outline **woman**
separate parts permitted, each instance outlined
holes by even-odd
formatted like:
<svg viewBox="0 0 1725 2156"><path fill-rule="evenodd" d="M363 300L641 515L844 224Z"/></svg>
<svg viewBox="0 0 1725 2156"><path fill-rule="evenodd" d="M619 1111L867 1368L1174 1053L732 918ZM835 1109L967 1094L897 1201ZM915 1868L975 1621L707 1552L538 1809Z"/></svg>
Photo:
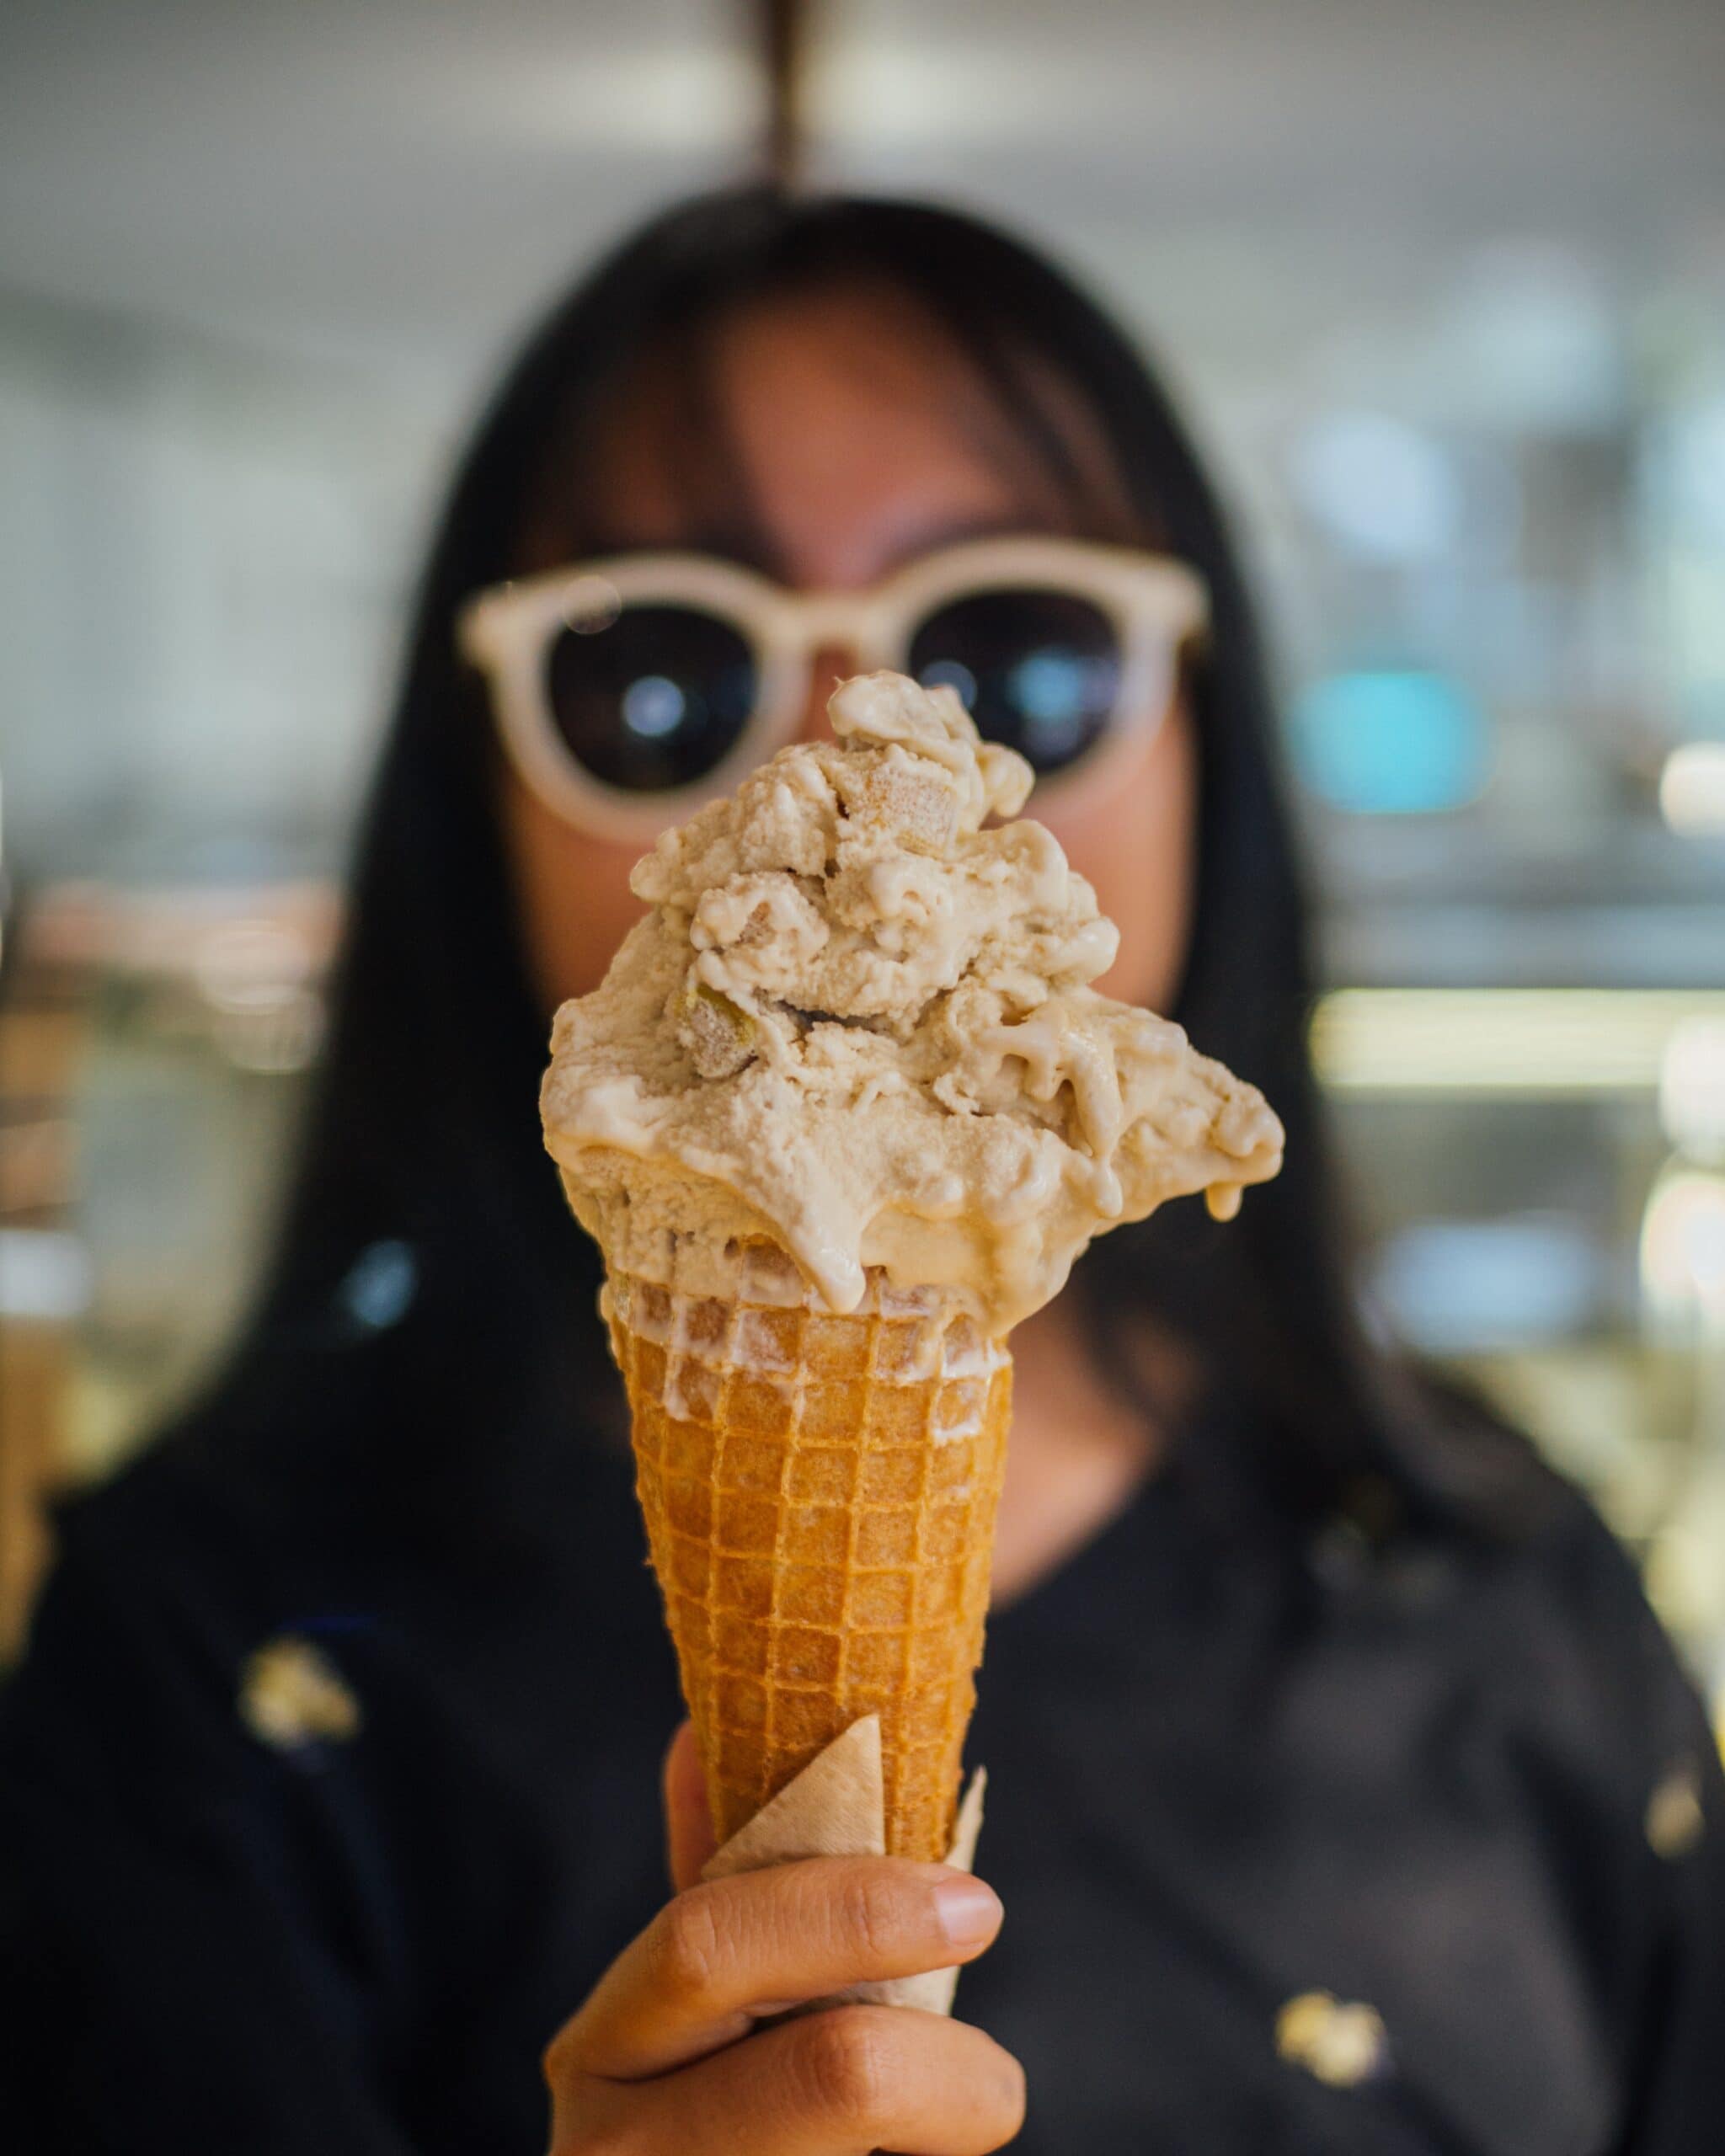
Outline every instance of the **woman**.
<svg viewBox="0 0 1725 2156"><path fill-rule="evenodd" d="M1048 265L979 223L924 207L745 192L694 202L633 238L549 319L510 376L462 468L423 588L401 706L363 839L322 1088L261 1313L206 1404L118 1485L76 1505L3 1733L18 2095L44 2148L435 2152L542 2148L546 2041L556 2149L980 2152L1023 2130L1026 2150L1675 2155L1717 2145L1725 1817L1705 1721L1609 1537L1522 1444L1401 1371L1355 1329L1304 1038L1305 927L1248 600L1210 490L1168 405L1114 328ZM1263 1086L1288 1126L1287 1170L1224 1230L1188 1204L1102 1241L1059 1302L1015 1336L1019 1399L975 1752L993 1775L980 1891L935 1866L811 1864L665 1899L653 1780L678 1710L594 1305L595 1259L563 1213L532 1113L550 1009L595 984L633 910L625 874L670 793L752 752L753 611L692 619L670 554L714 557L799 590L924 590L893 623L905 664L965 685L980 720L1043 766L1036 802L1124 931L1109 991L1179 1015L1204 1048ZM644 554L645 601L595 641L548 640L542 696L506 745L457 634L467 601L510 578ZM1156 656L1172 692L1127 708L1114 636L1090 590L1100 546L1148 576L1173 560L1203 584L1208 633ZM855 2008L756 2029L750 2010L961 1957L963 2023ZM1057 541L1058 574L1004 606L975 589L964 547L1001 531ZM674 1876L694 1879L702 1825L681 1742L665 1773ZM807 667L805 728L855 655L835 647Z"/></svg>

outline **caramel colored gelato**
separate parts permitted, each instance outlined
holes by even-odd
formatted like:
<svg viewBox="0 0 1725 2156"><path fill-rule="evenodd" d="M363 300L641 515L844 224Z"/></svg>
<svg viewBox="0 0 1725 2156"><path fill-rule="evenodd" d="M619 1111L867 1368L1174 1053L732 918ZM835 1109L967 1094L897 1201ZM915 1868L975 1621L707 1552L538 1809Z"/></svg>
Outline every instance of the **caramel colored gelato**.
<svg viewBox="0 0 1725 2156"><path fill-rule="evenodd" d="M1014 752L981 741L955 694L880 672L841 684L828 706L835 739L787 748L658 844L634 868L632 888L651 909L622 944L601 987L558 1011L542 1101L546 1137L575 1209L618 1267L693 1292L733 1293L740 1254L766 1242L789 1252L831 1310L854 1310L873 1267L897 1285L958 1290L996 1337L1054 1296L1094 1235L1200 1190L1220 1216L1280 1166L1283 1130L1260 1093L1194 1049L1177 1024L1102 995L1089 985L1114 962L1119 934L1046 828L1020 815L1033 775Z"/></svg>

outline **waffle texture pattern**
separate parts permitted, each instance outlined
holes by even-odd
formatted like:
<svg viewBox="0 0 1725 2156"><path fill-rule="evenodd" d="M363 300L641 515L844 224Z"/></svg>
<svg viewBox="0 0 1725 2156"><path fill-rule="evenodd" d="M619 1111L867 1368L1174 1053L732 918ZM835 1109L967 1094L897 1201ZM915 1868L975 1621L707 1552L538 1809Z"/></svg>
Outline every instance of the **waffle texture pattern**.
<svg viewBox="0 0 1725 2156"><path fill-rule="evenodd" d="M932 1289L898 1290L873 1272L858 1310L836 1316L801 1288L786 1301L786 1269L764 1267L758 1294L720 1299L612 1272L604 1300L613 1348L630 1396L639 1496L721 1842L729 1838L856 1719L873 1712L882 1720L888 1853L939 1861L948 1849L988 1599L991 1549L1010 1412L1012 1358L955 1301Z"/></svg>

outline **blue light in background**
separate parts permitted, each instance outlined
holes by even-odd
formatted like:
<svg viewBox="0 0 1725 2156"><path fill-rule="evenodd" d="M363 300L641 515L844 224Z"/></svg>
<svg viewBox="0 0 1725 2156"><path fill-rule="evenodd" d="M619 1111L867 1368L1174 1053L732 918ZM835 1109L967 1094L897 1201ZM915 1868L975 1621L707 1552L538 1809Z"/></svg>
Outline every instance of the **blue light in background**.
<svg viewBox="0 0 1725 2156"><path fill-rule="evenodd" d="M1294 486L1309 513L1349 552L1370 562L1400 563L1439 558L1453 549L1461 520L1461 492L1450 456L1439 441L1416 427L1385 414L1339 411L1324 414L1308 427L1293 456Z"/></svg>
<svg viewBox="0 0 1725 2156"><path fill-rule="evenodd" d="M1423 1352L1437 1356L1499 1351L1575 1334L1597 1318L1610 1289L1609 1262L1579 1223L1552 1215L1528 1214L1490 1220L1429 1219L1407 1226L1381 1251L1372 1283L1398 1337Z"/></svg>
<svg viewBox="0 0 1725 2156"><path fill-rule="evenodd" d="M419 1262L411 1246L398 1239L387 1239L370 1244L360 1253L340 1285L339 1294L350 1315L369 1331L384 1331L400 1322L412 1305L419 1288Z"/></svg>
<svg viewBox="0 0 1725 2156"><path fill-rule="evenodd" d="M1487 730L1482 710L1457 684L1442 675L1416 670L1369 670L1335 675L1316 681L1297 700L1293 714L1293 746L1296 765L1306 785L1338 807L1361 814L1429 814L1457 808L1478 793L1486 776Z"/></svg>

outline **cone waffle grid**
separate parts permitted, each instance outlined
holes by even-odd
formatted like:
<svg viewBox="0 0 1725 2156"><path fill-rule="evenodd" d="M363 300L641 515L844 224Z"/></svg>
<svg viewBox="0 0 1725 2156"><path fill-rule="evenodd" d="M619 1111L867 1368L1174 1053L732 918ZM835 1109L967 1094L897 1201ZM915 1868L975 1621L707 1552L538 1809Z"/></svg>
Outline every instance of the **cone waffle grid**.
<svg viewBox="0 0 1725 2156"><path fill-rule="evenodd" d="M860 1310L841 1317L806 1306L696 1296L617 1274L606 1295L614 1348L632 1398L639 1493L720 1838L728 1837L859 1716L881 1716L889 1850L940 1858L948 1844L982 1633L1010 1397L1011 1358L959 1309L926 1290L899 1294L877 1279Z"/></svg>

